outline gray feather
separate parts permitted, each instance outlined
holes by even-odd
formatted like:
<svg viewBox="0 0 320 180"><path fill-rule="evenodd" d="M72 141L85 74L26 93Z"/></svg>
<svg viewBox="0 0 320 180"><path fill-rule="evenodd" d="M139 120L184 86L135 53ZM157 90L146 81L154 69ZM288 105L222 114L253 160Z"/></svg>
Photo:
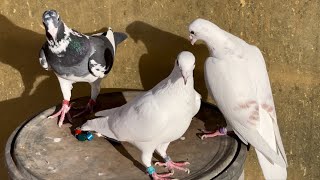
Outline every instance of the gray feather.
<svg viewBox="0 0 320 180"><path fill-rule="evenodd" d="M124 33L118 32L114 32L114 36L115 44L116 46L126 39L127 39L127 35Z"/></svg>

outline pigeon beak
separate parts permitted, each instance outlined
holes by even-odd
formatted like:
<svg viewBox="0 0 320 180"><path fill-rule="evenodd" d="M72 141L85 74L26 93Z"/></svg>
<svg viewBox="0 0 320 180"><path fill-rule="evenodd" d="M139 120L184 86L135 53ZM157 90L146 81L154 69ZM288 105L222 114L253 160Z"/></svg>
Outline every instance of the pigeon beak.
<svg viewBox="0 0 320 180"><path fill-rule="evenodd" d="M181 71L181 72L184 82L185 86L187 83L187 82L189 75L188 73L185 73Z"/></svg>
<svg viewBox="0 0 320 180"><path fill-rule="evenodd" d="M194 44L197 40L192 33L191 35L190 33L189 37L191 44L194 45Z"/></svg>
<svg viewBox="0 0 320 180"><path fill-rule="evenodd" d="M55 41L57 37L58 28L54 26L53 22L51 21L49 21L48 24L48 30L47 30L50 34Z"/></svg>

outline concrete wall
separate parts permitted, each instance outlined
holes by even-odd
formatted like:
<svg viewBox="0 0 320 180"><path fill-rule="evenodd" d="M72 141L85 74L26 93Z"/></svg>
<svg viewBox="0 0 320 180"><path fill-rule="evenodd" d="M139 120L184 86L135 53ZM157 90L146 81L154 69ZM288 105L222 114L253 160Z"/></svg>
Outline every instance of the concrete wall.
<svg viewBox="0 0 320 180"><path fill-rule="evenodd" d="M3 149L6 139L16 126L39 111L61 102L62 97L57 80L52 72L48 72L41 68L38 62L38 51L45 39L41 18L43 11L47 9L55 9L59 11L62 19L72 28L88 33L110 26L116 31L125 32L131 37L120 45L116 57L116 61L110 75L103 80L103 93L116 88L125 89L149 89L167 75L171 71L175 57L181 50L191 50L197 58L195 76L195 86L204 98L208 98L203 79L203 63L208 54L206 47L202 45L191 46L187 39L188 35L187 27L190 22L198 17L209 19L224 29L259 47L262 51L265 58L272 84L280 128L289 163L288 174L288 179L320 179L319 128L320 103L319 99L320 83L319 35L320 31L320 0L282 0L276 1L254 0L173 0L151 1L144 0L74 1L69 0L61 1L39 1L1 0L0 7L0 79L1 149ZM253 150L251 150L246 165L246 178L254 180L263 178ZM88 84L76 84L73 91L73 98L89 95L90 90ZM1 167L0 176L5 176L5 169ZM2 156L1 163L4 161Z"/></svg>

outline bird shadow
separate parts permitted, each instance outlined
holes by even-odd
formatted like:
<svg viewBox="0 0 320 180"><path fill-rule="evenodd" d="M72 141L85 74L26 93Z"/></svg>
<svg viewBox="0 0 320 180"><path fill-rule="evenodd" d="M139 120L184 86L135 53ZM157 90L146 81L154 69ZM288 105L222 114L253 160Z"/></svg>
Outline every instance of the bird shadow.
<svg viewBox="0 0 320 180"><path fill-rule="evenodd" d="M208 57L208 52L207 47L203 44L192 46L190 42L187 39L175 34L156 28L151 25L141 21L136 21L126 26L126 31L129 35L136 43L139 41L143 42L147 49L147 53L141 55L139 62L139 71L142 84L144 89L150 89L156 85L159 82L168 76L173 68L175 60L178 54L182 51L190 51L195 55L196 59L196 66L194 74L195 89L201 93L206 100L207 94L203 73L203 67L206 57Z"/></svg>
<svg viewBox="0 0 320 180"><path fill-rule="evenodd" d="M138 161L132 157L132 156L122 144L118 142L112 141L114 140L109 140L107 139L112 146L121 154L129 160L132 161L133 165L139 169L143 172L145 172L145 167Z"/></svg>
<svg viewBox="0 0 320 180"><path fill-rule="evenodd" d="M0 60L4 67L9 66L14 70L7 68L4 69L10 71L2 71L1 76L6 79L3 80L4 85L8 84L8 86L4 93L20 93L16 91L23 89L20 95L17 97L9 99L3 99L0 103L1 122L7 126L1 130L0 134L1 138L0 139L1 151L3 152L5 144L11 132L22 122L40 110L45 109L51 104L57 102L57 97L62 97L59 93L60 89L57 85L57 80L53 78L53 74L48 73L39 66L38 54L39 50L45 40L45 36L29 30L20 27L12 23L7 17L0 15ZM2 165L0 171L0 176L3 177L7 176L7 172ZM11 88L12 85L19 86L15 78L21 78L22 84L18 87ZM41 76L45 76L42 80L36 79ZM5 162L3 158L1 155L1 163ZM5 98L5 94L1 94L2 98Z"/></svg>
<svg viewBox="0 0 320 180"><path fill-rule="evenodd" d="M12 23L6 16L0 15L0 23L1 27L0 32L0 47L1 51L0 56L1 62L12 67L20 73L25 90L24 91L21 96L26 96L30 93L33 88L33 82L35 82L36 78L42 75L51 75L43 70L41 66L39 66L39 62L38 57L39 51L42 45L45 41L45 36L37 33L30 30L24 29Z"/></svg>

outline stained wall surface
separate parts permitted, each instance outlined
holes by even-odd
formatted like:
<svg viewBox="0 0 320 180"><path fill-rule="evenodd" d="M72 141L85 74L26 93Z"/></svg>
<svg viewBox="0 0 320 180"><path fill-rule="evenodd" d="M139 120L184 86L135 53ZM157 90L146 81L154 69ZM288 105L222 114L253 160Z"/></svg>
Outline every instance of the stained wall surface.
<svg viewBox="0 0 320 180"><path fill-rule="evenodd" d="M53 1L31 0L22 1L16 0L0 0L0 103L1 125L0 137L1 153L1 162L0 177L7 178L3 155L5 143L11 132L22 122L42 110L59 103L63 100L57 80L52 72L48 72L41 68L38 61L38 52L45 39L41 18L42 13L48 9L55 9L59 12L62 19L68 26L84 33L93 33L110 26L116 31L126 32L129 38L119 46L114 66L108 77L102 81L102 92L114 91L121 89L149 89L171 72L176 55L183 50L188 50L194 53L197 59L195 73L195 86L205 100L213 101L208 97L203 78L203 64L208 54L207 47L200 43L192 47L188 40L188 24L196 18L200 17L210 20L229 32L260 48L265 58L273 90L278 117L278 121L288 160L288 179L320 179L319 127L320 109L320 58L319 54L320 42L319 36L320 30L320 0L314 0L232 0L138 0L127 0ZM253 149L251 149L246 164L245 175L248 180L263 179L262 174ZM89 85L84 83L75 84L72 94L72 98L89 95L90 91Z"/></svg>

